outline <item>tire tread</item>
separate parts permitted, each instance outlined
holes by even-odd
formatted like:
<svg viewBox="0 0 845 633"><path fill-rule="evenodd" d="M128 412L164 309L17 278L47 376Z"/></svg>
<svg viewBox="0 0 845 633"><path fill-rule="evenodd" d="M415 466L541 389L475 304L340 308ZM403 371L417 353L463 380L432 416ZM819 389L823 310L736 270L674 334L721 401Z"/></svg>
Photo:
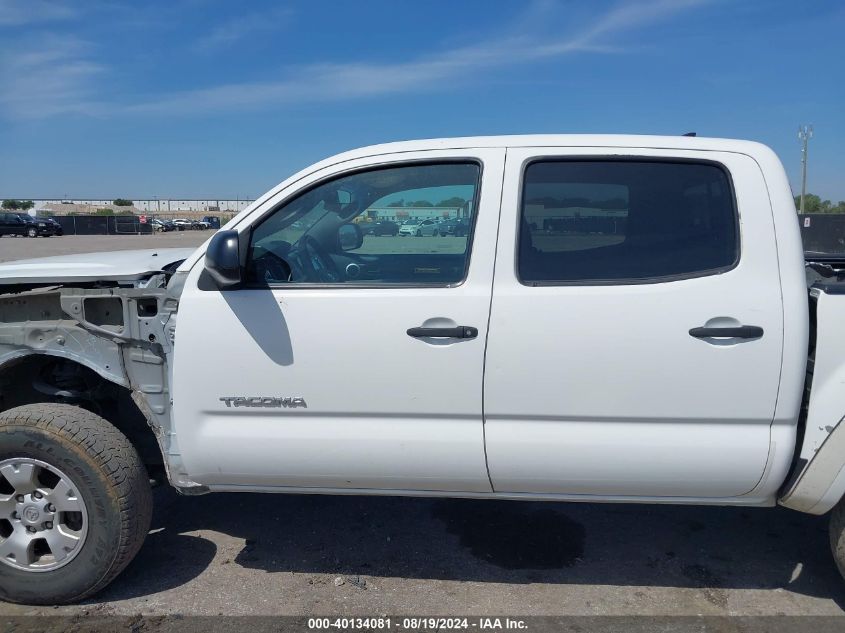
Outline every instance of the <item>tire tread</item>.
<svg viewBox="0 0 845 633"><path fill-rule="evenodd" d="M136 450L123 433L108 421L94 413L76 406L54 403L40 403L21 406L0 413L0 444L2 444L2 434L11 432L17 427L36 428L56 437L57 441L78 445L93 460L111 485L107 494L117 501L120 519L119 543L112 560L104 574L89 587L76 595L63 597L62 602L71 602L81 600L99 591L107 585L125 568L138 552L149 530L153 503L149 478Z"/></svg>

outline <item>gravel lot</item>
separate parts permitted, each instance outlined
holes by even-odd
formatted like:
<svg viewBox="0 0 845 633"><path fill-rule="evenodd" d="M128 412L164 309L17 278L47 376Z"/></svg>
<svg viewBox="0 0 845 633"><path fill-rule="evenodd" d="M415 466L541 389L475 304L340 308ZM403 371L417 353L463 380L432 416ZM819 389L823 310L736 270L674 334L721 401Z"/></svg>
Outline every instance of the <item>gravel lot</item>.
<svg viewBox="0 0 845 633"><path fill-rule="evenodd" d="M86 604L59 608L38 608L0 604L0 615L63 614L305 615L452 614L685 615L709 614L760 615L841 615L845 600L842 582L829 555L824 518L805 516L782 509L753 509L412 499L399 498L216 494L187 499L164 487L156 490L156 510L151 533L136 560L108 589Z"/></svg>
<svg viewBox="0 0 845 633"><path fill-rule="evenodd" d="M161 247L184 247L199 246L212 236L213 231L183 231L149 235L89 236L72 236L30 238L6 236L0 237L0 262L28 258L33 258L80 253L154 248Z"/></svg>
<svg viewBox="0 0 845 633"><path fill-rule="evenodd" d="M0 603L0 615L48 614L53 615L170 614L201 615L420 614L749 615L841 615L845 606L845 585L835 568L828 549L825 517L806 516L779 508L762 509L542 503L354 497L213 494L200 497L180 497L167 487L156 489L156 511L151 532L137 559L109 588L85 604L59 608L37 608ZM149 236L0 239L0 260L76 252L200 244L211 235L206 231Z"/></svg>

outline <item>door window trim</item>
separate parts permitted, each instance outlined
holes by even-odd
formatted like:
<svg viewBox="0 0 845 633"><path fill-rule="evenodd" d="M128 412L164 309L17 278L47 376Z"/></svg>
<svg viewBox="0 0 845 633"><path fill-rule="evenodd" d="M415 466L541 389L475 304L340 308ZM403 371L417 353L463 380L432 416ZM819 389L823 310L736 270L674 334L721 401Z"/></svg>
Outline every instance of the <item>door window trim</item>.
<svg viewBox="0 0 845 633"><path fill-rule="evenodd" d="M271 283L245 282L237 289L301 289L305 290L322 289L377 289L430 288L456 288L462 286L468 278L472 261L472 251L477 220L480 210L479 204L484 178L484 160L478 157L469 157L425 158L395 161L390 160L332 173L318 179L308 185L290 193L263 213L247 227L239 241L246 251L242 258L242 265L247 268L251 254L250 244L252 232L275 212L300 195L304 195L316 188L334 180L351 176L360 173L407 166L450 165L477 165L478 171L473 198L473 216L467 238L466 262L463 276L460 280L447 283L425 282L392 282L292 283L277 282Z"/></svg>
<svg viewBox="0 0 845 633"><path fill-rule="evenodd" d="M533 156L523 161L520 167L520 175L518 189L519 194L516 218L516 237L514 245L514 274L520 285L527 287L591 286L622 286L664 283L720 275L735 269L742 260L742 242L740 230L741 226L734 182L730 171L725 164L715 160L680 157L668 157L641 155L589 155L555 155ZM520 245L525 198L525 175L528 168L536 162L640 162L706 165L720 169L726 177L729 191L735 231L735 257L732 263L720 267L687 273L638 278L530 281L523 280L519 268Z"/></svg>

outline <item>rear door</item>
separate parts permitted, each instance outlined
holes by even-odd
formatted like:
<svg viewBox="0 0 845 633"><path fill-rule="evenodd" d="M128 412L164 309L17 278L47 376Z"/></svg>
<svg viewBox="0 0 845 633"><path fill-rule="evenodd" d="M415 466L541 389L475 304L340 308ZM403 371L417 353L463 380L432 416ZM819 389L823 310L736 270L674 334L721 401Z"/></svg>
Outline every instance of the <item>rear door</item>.
<svg viewBox="0 0 845 633"><path fill-rule="evenodd" d="M730 153L679 151L669 157L659 150L543 149L508 149L485 379L486 448L492 484L496 491L613 496L729 497L750 492L765 472L779 381L783 325L775 236L766 188L759 168L750 157Z"/></svg>

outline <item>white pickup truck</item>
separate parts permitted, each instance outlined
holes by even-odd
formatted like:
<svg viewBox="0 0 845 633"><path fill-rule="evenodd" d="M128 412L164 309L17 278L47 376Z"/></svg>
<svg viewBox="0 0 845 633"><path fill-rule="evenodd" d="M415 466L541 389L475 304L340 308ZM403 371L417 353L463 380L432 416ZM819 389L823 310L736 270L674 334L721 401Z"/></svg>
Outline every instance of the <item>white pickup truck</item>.
<svg viewBox="0 0 845 633"><path fill-rule="evenodd" d="M241 213L199 249L72 256L6 263L0 274L0 598L25 603L65 603L89 596L109 583L136 554L149 527L152 480L165 479L182 494L242 491L773 506L820 514L833 509L830 538L836 562L845 570L845 326L844 258L817 256L805 262L793 200L783 168L773 152L758 143L703 138L553 135L446 139L380 145L340 154L288 178ZM443 201L458 209L470 235L406 238L362 234L358 221L395 221Z"/></svg>

